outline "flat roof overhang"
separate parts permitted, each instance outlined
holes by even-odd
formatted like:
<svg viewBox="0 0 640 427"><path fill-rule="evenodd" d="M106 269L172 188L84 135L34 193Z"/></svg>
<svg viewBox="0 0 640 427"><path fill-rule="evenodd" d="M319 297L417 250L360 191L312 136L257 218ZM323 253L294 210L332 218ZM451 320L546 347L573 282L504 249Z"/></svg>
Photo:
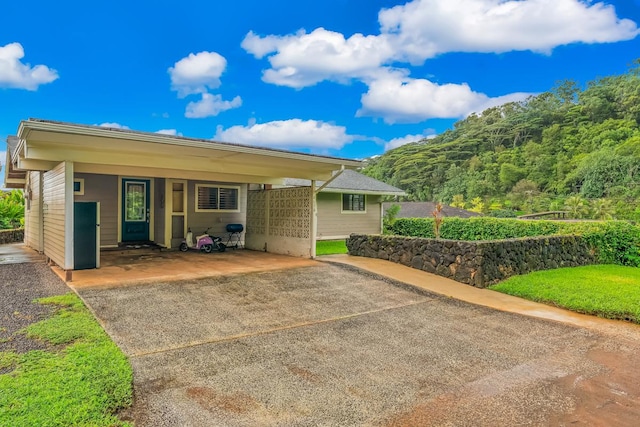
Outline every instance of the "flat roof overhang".
<svg viewBox="0 0 640 427"><path fill-rule="evenodd" d="M31 119L20 123L17 136L20 141L16 150L17 170L49 170L62 161L72 161L76 172L115 174L131 173L132 168L139 170L141 176L151 176L196 179L213 179L225 181L257 183L280 183L283 177L319 180L327 180L332 176L332 172L339 169L354 169L362 165L360 161L249 146L135 131Z"/></svg>

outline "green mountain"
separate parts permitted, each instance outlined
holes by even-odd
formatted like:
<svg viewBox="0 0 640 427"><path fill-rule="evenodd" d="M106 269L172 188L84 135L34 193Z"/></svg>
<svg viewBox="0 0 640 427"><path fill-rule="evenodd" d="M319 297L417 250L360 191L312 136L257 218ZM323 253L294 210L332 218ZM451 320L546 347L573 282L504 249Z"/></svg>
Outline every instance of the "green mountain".
<svg viewBox="0 0 640 427"><path fill-rule="evenodd" d="M498 216L513 211L536 212L550 210L570 210L575 217L610 218L640 220L640 59L626 74L601 78L581 88L573 81L563 81L551 90L517 103L509 103L469 116L435 138L405 145L369 160L363 173L404 189L411 200L438 201L483 211Z"/></svg>

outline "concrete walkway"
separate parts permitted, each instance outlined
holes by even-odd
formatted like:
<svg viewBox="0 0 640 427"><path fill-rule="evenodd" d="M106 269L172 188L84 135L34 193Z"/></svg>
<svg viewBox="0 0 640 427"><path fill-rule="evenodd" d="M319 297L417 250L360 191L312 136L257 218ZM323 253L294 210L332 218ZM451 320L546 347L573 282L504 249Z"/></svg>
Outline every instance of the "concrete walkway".
<svg viewBox="0 0 640 427"><path fill-rule="evenodd" d="M0 264L12 264L35 263L40 263L45 261L45 257L34 250L29 248L23 243L15 243L9 244L0 245Z"/></svg>
<svg viewBox="0 0 640 427"><path fill-rule="evenodd" d="M318 261L333 262L348 265L432 292L470 303L502 311L520 314L532 317L555 321L605 332L615 332L619 333L627 330L632 333L640 333L640 326L621 321L615 321L577 313L486 289L477 288L436 275L399 264L384 260L340 254L319 257Z"/></svg>

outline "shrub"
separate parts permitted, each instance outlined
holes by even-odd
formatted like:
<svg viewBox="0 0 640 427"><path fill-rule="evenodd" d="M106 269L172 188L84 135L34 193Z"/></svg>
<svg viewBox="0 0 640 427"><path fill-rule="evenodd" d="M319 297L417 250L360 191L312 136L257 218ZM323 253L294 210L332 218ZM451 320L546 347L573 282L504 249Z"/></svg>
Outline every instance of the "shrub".
<svg viewBox="0 0 640 427"><path fill-rule="evenodd" d="M640 227L619 221L595 222L569 222L534 220L524 220L478 217L465 219L459 218L445 218L441 228L441 238L455 240L493 240L553 235L580 235L592 246L597 253L600 262L640 267ZM434 238L433 228L433 218L401 218L396 221L389 230L391 234L415 237Z"/></svg>

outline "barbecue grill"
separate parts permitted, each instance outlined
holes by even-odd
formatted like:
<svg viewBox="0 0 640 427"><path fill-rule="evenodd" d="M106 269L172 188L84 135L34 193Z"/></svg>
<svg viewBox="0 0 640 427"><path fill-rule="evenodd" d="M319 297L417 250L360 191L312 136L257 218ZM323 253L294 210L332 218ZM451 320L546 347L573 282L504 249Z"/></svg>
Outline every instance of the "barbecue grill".
<svg viewBox="0 0 640 427"><path fill-rule="evenodd" d="M242 247L241 240L241 234L244 229L243 224L226 224L226 230L228 234L228 238L226 244L227 247L240 248Z"/></svg>

